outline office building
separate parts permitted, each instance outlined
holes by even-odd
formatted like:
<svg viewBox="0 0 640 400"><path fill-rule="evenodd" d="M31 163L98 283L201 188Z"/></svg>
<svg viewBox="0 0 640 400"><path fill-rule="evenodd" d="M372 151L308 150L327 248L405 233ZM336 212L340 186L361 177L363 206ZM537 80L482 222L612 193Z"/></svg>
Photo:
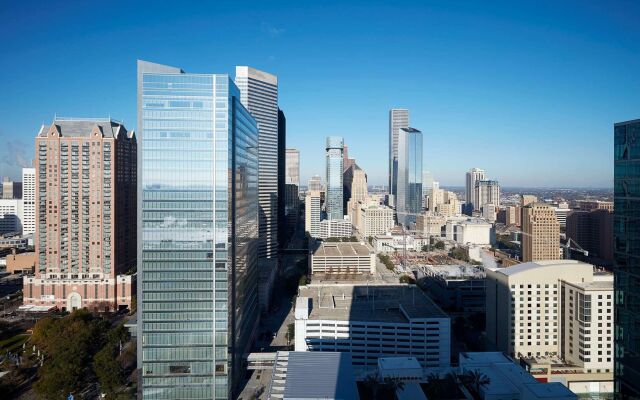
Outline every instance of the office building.
<svg viewBox="0 0 640 400"><path fill-rule="evenodd" d="M497 218L498 211L496 207L493 203L485 203L482 208L482 217L486 220L492 223L496 222Z"/></svg>
<svg viewBox="0 0 640 400"><path fill-rule="evenodd" d="M606 210L610 212L614 212L614 202L608 201L583 200L582 200L577 200L578 210L585 211L592 211L601 209Z"/></svg>
<svg viewBox="0 0 640 400"><path fill-rule="evenodd" d="M552 206L538 203L531 203L522 208L522 262L549 260L561 259L560 244L560 226Z"/></svg>
<svg viewBox="0 0 640 400"><path fill-rule="evenodd" d="M486 274L482 268L473 266L459 265L426 265L417 267L416 277L418 278L418 284L426 290L434 301L445 311L454 312L462 312L469 315L475 313L485 313L485 282Z"/></svg>
<svg viewBox="0 0 640 400"><path fill-rule="evenodd" d="M343 173L344 173L350 168L356 164L355 159L349 157L348 148L349 147L345 144L343 147Z"/></svg>
<svg viewBox="0 0 640 400"><path fill-rule="evenodd" d="M338 220L342 220L344 216L343 191L343 138L333 136L326 139L326 181L327 183L325 207L328 219Z"/></svg>
<svg viewBox="0 0 640 400"><path fill-rule="evenodd" d="M353 227L350 219L347 218L340 220L327 219L320 221L319 228L319 233L318 238L324 239L331 238L336 238L351 237L353 233Z"/></svg>
<svg viewBox="0 0 640 400"><path fill-rule="evenodd" d="M243 376L244 356L249 353L258 325L258 272L257 267L258 229L258 124L242 103L240 90L227 74L189 74L178 68L138 61L138 124L142 141L139 214L141 220L138 274L138 367L142 373L138 383L142 399L220 399L235 398L235 390Z"/></svg>
<svg viewBox="0 0 640 400"><path fill-rule="evenodd" d="M354 214L355 222L352 223L358 230L361 235L366 238L388 232L394 227L394 212L392 208L374 203L370 202L358 202Z"/></svg>
<svg viewBox="0 0 640 400"><path fill-rule="evenodd" d="M565 202L565 206L560 206L554 207L554 211L556 215L556 217L561 228L565 228L567 223L567 219L568 215L571 211L572 210L567 207Z"/></svg>
<svg viewBox="0 0 640 400"><path fill-rule="evenodd" d="M489 246L495 243L495 229L491 223L481 219L468 218L464 220L447 220L445 227L445 235L448 240L452 240L459 244L468 244L480 246Z"/></svg>
<svg viewBox="0 0 640 400"><path fill-rule="evenodd" d="M295 351L328 351L351 352L355 373L361 373L374 370L380 357L405 356L415 356L422 367L444 367L450 364L450 319L442 310L415 285L335 284L323 284L300 286L295 308Z"/></svg>
<svg viewBox="0 0 640 400"><path fill-rule="evenodd" d="M278 189L277 200L278 230L278 244L281 248L285 247L292 227L295 227L295 222L291 228L287 223L287 186L286 181L287 171L286 173L287 165L286 132L286 118L282 110L278 108L278 164L277 185ZM297 196L297 187L294 194ZM299 185L299 177L298 179L298 187ZM277 270L277 262L276 267Z"/></svg>
<svg viewBox="0 0 640 400"><path fill-rule="evenodd" d="M405 250L409 252L417 252L422 251L422 248L429 245L429 238L418 234L404 234L398 230L374 236L372 240L372 246L376 253L392 253L399 252L403 253Z"/></svg>
<svg viewBox="0 0 640 400"><path fill-rule="evenodd" d="M640 143L637 139L640 135L640 119L614 124L614 270L616 286L615 323L616 336L615 341L615 390L623 398L640 398L640 323L640 293L638 289L640 280L640 198L637 187L640 187Z"/></svg>
<svg viewBox="0 0 640 400"><path fill-rule="evenodd" d="M487 204L493 204L496 208L500 207L500 187L498 182L494 180L477 180L475 183L475 190L474 201L475 211L482 211L486 203Z"/></svg>
<svg viewBox="0 0 640 400"><path fill-rule="evenodd" d="M312 252L310 259L311 274L374 274L376 270L376 257L375 253L363 244L356 242L322 242L319 247Z"/></svg>
<svg viewBox="0 0 640 400"><path fill-rule="evenodd" d="M476 182L485 180L485 171L481 169L477 168L473 168L466 173L466 210L468 215L471 215L474 210L480 210L476 197Z"/></svg>
<svg viewBox="0 0 640 400"><path fill-rule="evenodd" d="M312 237L316 238L320 236L321 208L321 199L320 192L316 190L310 190L306 192L305 201L305 232Z"/></svg>
<svg viewBox="0 0 640 400"><path fill-rule="evenodd" d="M346 169L343 175L344 189L344 195L345 209L348 213L347 203L350 201L356 202L365 201L368 196L367 174L354 162L350 167Z"/></svg>
<svg viewBox="0 0 640 400"><path fill-rule="evenodd" d="M0 234L20 234L22 231L22 222L21 218L22 212L22 200L18 199L4 199L0 199Z"/></svg>
<svg viewBox="0 0 640 400"><path fill-rule="evenodd" d="M416 222L416 216L422 212L422 172L423 150L423 141L422 132L414 128L400 128L398 131L398 159L397 163L398 167L397 178L396 211L398 223L408 227Z"/></svg>
<svg viewBox="0 0 640 400"><path fill-rule="evenodd" d="M285 188L285 218L287 229L287 238L294 231L297 224L299 214L299 210L300 164L300 152L296 149L286 149L286 159Z"/></svg>
<svg viewBox="0 0 640 400"><path fill-rule="evenodd" d="M251 114L258 124L259 134L259 155L258 159L259 177L259 230L260 244L258 252L259 258L270 258L277 257L278 240L278 142L279 138L278 125L278 80L277 76L246 66L236 66L236 72L235 83L240 91L241 101L243 105Z"/></svg>
<svg viewBox="0 0 640 400"><path fill-rule="evenodd" d="M35 233L36 217L36 177L35 168L23 168L22 171L22 219L21 217L23 235L31 235Z"/></svg>
<svg viewBox="0 0 640 400"><path fill-rule="evenodd" d="M510 226L521 227L521 207L516 205L507 206L505 212L505 225Z"/></svg>
<svg viewBox="0 0 640 400"><path fill-rule="evenodd" d="M512 356L523 357L535 357L556 355L584 369L612 369L613 312L612 307L612 275L595 271L592 265L573 260L556 260L523 263L504 268L487 269L487 315L487 337L498 349Z"/></svg>
<svg viewBox="0 0 640 400"><path fill-rule="evenodd" d="M315 191L322 192L323 190L322 178L318 175L313 175L308 181L308 185L307 190L310 191Z"/></svg>
<svg viewBox="0 0 640 400"><path fill-rule="evenodd" d="M566 231L566 237L574 241L585 250L589 252L588 259L598 263L598 265L613 263L613 223L614 217L613 213L605 209L597 209L592 211L574 211L569 214L567 218Z"/></svg>
<svg viewBox="0 0 640 400"><path fill-rule="evenodd" d="M50 126L42 126L36 138L36 195L37 209L35 245L38 260L34 276L24 276L24 305L52 307L70 311L82 308L104 311L111 311L131 306L132 276L124 274L136 266L136 222L137 144L135 134L116 121L109 119L70 119L56 118Z"/></svg>
<svg viewBox="0 0 640 400"><path fill-rule="evenodd" d="M398 164L398 154L399 132L400 129L409 127L409 109L391 109L389 112L389 191L389 206L395 206L395 198L397 194Z"/></svg>
<svg viewBox="0 0 640 400"><path fill-rule="evenodd" d="M429 211L421 214L417 216L416 226L416 230L421 234L425 236L430 236L439 237L442 235L442 231L446 224L447 219L442 215L437 214Z"/></svg>
<svg viewBox="0 0 640 400"><path fill-rule="evenodd" d="M2 184L2 194L1 198L6 200L13 199L22 199L22 182L17 182L11 181L8 177L4 177Z"/></svg>

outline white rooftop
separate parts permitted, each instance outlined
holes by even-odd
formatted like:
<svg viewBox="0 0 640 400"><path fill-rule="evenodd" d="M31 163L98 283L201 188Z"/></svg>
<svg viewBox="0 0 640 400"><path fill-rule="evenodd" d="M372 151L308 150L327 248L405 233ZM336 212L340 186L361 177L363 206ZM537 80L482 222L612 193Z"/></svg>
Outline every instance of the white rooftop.
<svg viewBox="0 0 640 400"><path fill-rule="evenodd" d="M552 268L566 266L576 266L580 265L587 266L591 269L594 267L590 264L588 264L575 260L550 260L546 261L540 261L523 263L508 267L502 268L498 268L496 272L509 276L515 275L523 272L528 271L539 268Z"/></svg>

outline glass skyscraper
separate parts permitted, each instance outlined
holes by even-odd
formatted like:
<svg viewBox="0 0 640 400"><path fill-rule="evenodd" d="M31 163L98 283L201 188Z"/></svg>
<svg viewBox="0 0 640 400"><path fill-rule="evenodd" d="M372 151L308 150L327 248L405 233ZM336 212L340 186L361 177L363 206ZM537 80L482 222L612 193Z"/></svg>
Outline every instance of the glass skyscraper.
<svg viewBox="0 0 640 400"><path fill-rule="evenodd" d="M615 348L614 371L616 399L640 399L640 293L638 289L640 285L640 119L614 124L614 265L615 317L614 344Z"/></svg>
<svg viewBox="0 0 640 400"><path fill-rule="evenodd" d="M400 128L398 135L398 169L397 192L396 210L398 222L408 227L412 223L416 223L416 217L422 210L422 163L423 149L422 132L414 128Z"/></svg>
<svg viewBox="0 0 640 400"><path fill-rule="evenodd" d="M241 375L243 354L249 351L258 320L257 282L258 194L258 132L256 122L241 103L239 90L228 75L188 74L177 68L138 61L139 186L138 295L138 364L141 376L139 383L142 399L230 399Z"/></svg>
<svg viewBox="0 0 640 400"><path fill-rule="evenodd" d="M397 194L398 168L398 137L400 128L409 128L409 109L391 109L389 112L389 174L388 178L389 184L389 192L390 206L395 206Z"/></svg>
<svg viewBox="0 0 640 400"><path fill-rule="evenodd" d="M326 138L326 179L327 183L326 198L326 207L327 219L340 220L344 219L343 198L343 149L344 143L342 137L331 136Z"/></svg>

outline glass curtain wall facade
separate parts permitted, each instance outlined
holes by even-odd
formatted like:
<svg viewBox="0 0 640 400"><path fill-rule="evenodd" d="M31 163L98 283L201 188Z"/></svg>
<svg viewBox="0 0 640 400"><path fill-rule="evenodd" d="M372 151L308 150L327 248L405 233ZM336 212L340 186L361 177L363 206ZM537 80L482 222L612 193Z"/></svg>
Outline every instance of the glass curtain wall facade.
<svg viewBox="0 0 640 400"><path fill-rule="evenodd" d="M396 211L398 222L408 227L412 224L416 222L416 217L422 210L422 159L423 151L422 132L414 128L399 128L398 145L398 181Z"/></svg>
<svg viewBox="0 0 640 400"><path fill-rule="evenodd" d="M619 399L633 399L640 398L640 293L638 289L640 285L640 120L614 124L614 263L615 323L614 344L615 350L614 367L615 391Z"/></svg>
<svg viewBox="0 0 640 400"><path fill-rule="evenodd" d="M142 399L230 399L241 375L242 355L248 350L258 322L257 277L258 165L257 124L241 103L238 89L228 75L185 74L181 69L138 61L138 120L141 148L140 152L138 282L138 365L140 369L140 391Z"/></svg>
<svg viewBox="0 0 640 400"><path fill-rule="evenodd" d="M397 195L398 167L398 139L399 129L409 127L409 109L391 109L389 113L389 190L391 202L390 206L395 206L394 202Z"/></svg>
<svg viewBox="0 0 640 400"><path fill-rule="evenodd" d="M326 179L327 183L326 206L327 219L334 220L341 220L344 218L343 199L343 149L344 145L343 138L334 136L326 138Z"/></svg>

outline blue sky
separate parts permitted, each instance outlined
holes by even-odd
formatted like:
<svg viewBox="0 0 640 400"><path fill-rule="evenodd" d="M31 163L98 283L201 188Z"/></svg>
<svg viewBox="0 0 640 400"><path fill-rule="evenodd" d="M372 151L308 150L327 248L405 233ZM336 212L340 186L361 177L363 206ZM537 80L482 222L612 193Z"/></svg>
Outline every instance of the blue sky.
<svg viewBox="0 0 640 400"><path fill-rule="evenodd" d="M136 113L136 58L177 66L189 72L233 74L235 65L249 65L280 76L280 104L287 117L287 145L301 150L301 173L304 181L314 174L324 175L324 137L341 134L373 185L387 182L388 110L394 106L411 109L411 125L424 131L424 165L444 185L463 185L465 170L479 166L504 186L571 187L612 187L613 123L640 117L640 3L631 1L433 2L268 2L146 2L28 1L4 3L0 10L0 89L0 175L19 176L14 165L32 159L34 138L41 123L50 123L54 115L86 117L112 116L135 129Z"/></svg>

